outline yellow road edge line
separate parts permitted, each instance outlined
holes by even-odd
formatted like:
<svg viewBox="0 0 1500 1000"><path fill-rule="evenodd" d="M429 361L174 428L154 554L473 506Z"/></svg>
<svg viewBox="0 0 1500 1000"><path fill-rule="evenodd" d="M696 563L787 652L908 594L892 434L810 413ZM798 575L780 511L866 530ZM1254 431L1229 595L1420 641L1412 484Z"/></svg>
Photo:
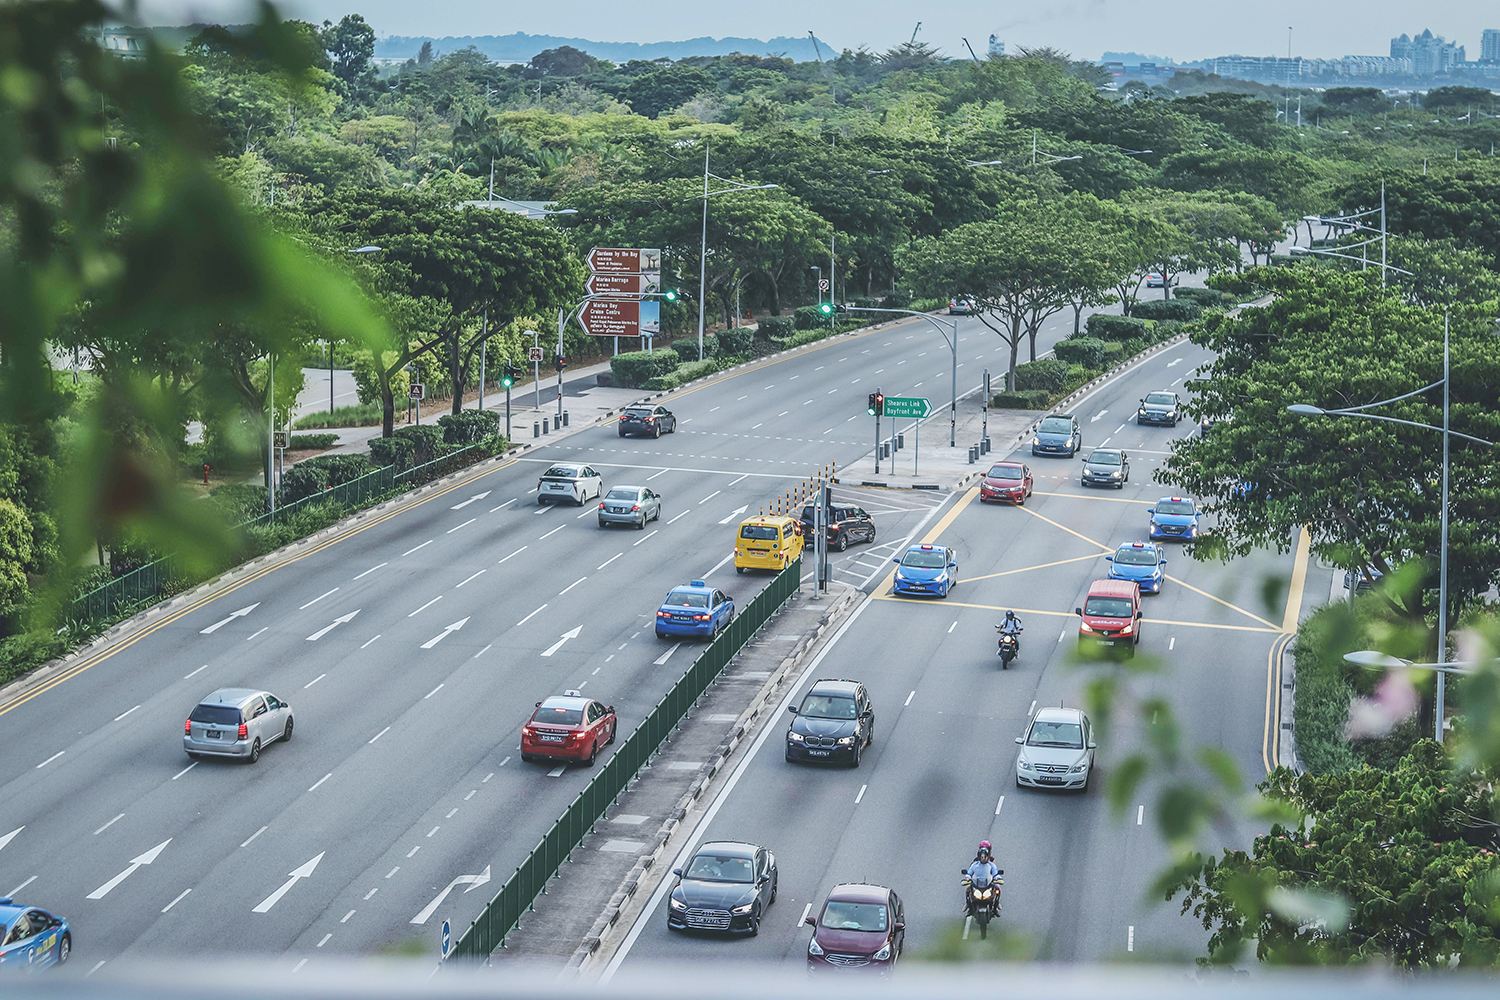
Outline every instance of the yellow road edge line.
<svg viewBox="0 0 1500 1000"><path fill-rule="evenodd" d="M995 573L971 577L964 577L962 582L969 583L1058 566L1083 561L1097 560L1101 557L1097 553L1084 556L1077 557Z"/></svg>
<svg viewBox="0 0 1500 1000"><path fill-rule="evenodd" d="M1058 497L1072 499L1081 499L1142 505L1151 505L1154 501L1126 499L1126 498L1087 494L1074 494L1047 492L1034 490L1032 495L1041 496ZM1020 505L1024 509L1024 505Z"/></svg>
<svg viewBox="0 0 1500 1000"><path fill-rule="evenodd" d="M1020 614L1065 618L1076 618L1076 614L1051 610L1027 609L1010 606L998 606L943 600L931 601L886 593L872 594L872 599L891 601L917 606L930 604L939 607L959 607L994 611L1015 610ZM1279 630L1272 627L1261 627L1164 619L1144 618L1142 623L1223 630L1239 631L1280 635Z"/></svg>
<svg viewBox="0 0 1500 1000"><path fill-rule="evenodd" d="M1210 593L1168 574L1167 578L1178 585L1194 592L1265 625L1272 630L1285 631L1271 622Z"/></svg>
<svg viewBox="0 0 1500 1000"><path fill-rule="evenodd" d="M1300 614L1300 608L1304 593L1310 557L1310 531L1305 524L1300 531L1296 549L1294 565L1281 627L1282 631L1291 633L1296 631Z"/></svg>
<svg viewBox="0 0 1500 1000"><path fill-rule="evenodd" d="M307 551L261 568L253 573L166 616L136 633L70 667L56 677L0 706L0 716L90 669L187 614L199 609L280 568L291 565L414 508L515 464L513 457L481 474L461 480L429 496L414 500L358 526L325 540Z"/></svg>

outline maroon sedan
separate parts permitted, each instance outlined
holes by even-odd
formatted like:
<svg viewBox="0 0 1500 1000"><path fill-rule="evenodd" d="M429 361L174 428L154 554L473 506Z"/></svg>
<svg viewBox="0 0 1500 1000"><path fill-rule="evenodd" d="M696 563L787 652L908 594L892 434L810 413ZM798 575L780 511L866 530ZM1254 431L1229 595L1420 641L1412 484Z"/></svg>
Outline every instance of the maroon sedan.
<svg viewBox="0 0 1500 1000"><path fill-rule="evenodd" d="M1033 493L1033 479L1031 471L1025 464L1017 462L998 462L992 466L980 484L980 501L1005 502L1020 505Z"/></svg>
<svg viewBox="0 0 1500 1000"><path fill-rule="evenodd" d="M834 887L818 916L809 915L805 921L816 928L808 947L808 971L867 968L884 975L895 966L904 945L904 906L894 891L881 886L866 884L845 884Z"/></svg>
<svg viewBox="0 0 1500 1000"><path fill-rule="evenodd" d="M601 747L614 742L617 722L614 708L584 697L578 691L568 690L561 696L550 697L538 703L533 716L522 729L521 757L524 762L542 759L574 760L591 767Z"/></svg>

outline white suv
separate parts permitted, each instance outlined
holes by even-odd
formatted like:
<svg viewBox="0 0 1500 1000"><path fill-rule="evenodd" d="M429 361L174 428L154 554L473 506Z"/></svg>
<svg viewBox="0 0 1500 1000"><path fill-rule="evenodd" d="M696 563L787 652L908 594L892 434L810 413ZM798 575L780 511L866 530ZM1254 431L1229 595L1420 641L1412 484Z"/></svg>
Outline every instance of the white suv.
<svg viewBox="0 0 1500 1000"><path fill-rule="evenodd" d="M558 464L550 467L539 480L536 500L539 505L566 500L580 506L592 499L596 499L602 494L602 477L591 467L584 465Z"/></svg>

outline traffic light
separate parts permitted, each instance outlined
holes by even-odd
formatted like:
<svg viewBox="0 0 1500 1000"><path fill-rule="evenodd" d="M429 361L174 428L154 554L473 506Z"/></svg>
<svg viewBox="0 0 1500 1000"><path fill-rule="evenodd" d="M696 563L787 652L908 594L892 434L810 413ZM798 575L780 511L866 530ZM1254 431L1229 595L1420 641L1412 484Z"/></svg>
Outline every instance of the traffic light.
<svg viewBox="0 0 1500 1000"><path fill-rule="evenodd" d="M883 416L884 397L881 391L877 390L868 395L868 401L867 406L869 415L876 416Z"/></svg>
<svg viewBox="0 0 1500 1000"><path fill-rule="evenodd" d="M554 361L556 369L559 373L563 372L567 365L568 359L566 356L557 356Z"/></svg>
<svg viewBox="0 0 1500 1000"><path fill-rule="evenodd" d="M676 289L668 289L663 292L663 299L668 302L673 302L677 301L680 295L679 291Z"/></svg>
<svg viewBox="0 0 1500 1000"><path fill-rule="evenodd" d="M508 390L514 385L515 380L519 373L518 369L511 363L509 359L506 359L503 366L502 377L501 381L502 387Z"/></svg>
<svg viewBox="0 0 1500 1000"><path fill-rule="evenodd" d="M827 316L832 315L835 311L835 305L831 302L824 302L819 304L819 310L821 314Z"/></svg>

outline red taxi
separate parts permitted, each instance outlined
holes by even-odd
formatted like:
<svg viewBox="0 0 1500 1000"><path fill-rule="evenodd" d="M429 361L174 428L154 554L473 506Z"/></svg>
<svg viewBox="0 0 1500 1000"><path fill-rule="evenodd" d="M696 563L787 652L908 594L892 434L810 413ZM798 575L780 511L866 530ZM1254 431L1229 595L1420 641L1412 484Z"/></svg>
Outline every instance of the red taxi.
<svg viewBox="0 0 1500 1000"><path fill-rule="evenodd" d="M542 759L578 760L588 765L593 764L601 747L613 744L616 734L617 718L614 708L582 696L579 691L570 690L539 702L532 717L522 729L521 757L524 762Z"/></svg>

